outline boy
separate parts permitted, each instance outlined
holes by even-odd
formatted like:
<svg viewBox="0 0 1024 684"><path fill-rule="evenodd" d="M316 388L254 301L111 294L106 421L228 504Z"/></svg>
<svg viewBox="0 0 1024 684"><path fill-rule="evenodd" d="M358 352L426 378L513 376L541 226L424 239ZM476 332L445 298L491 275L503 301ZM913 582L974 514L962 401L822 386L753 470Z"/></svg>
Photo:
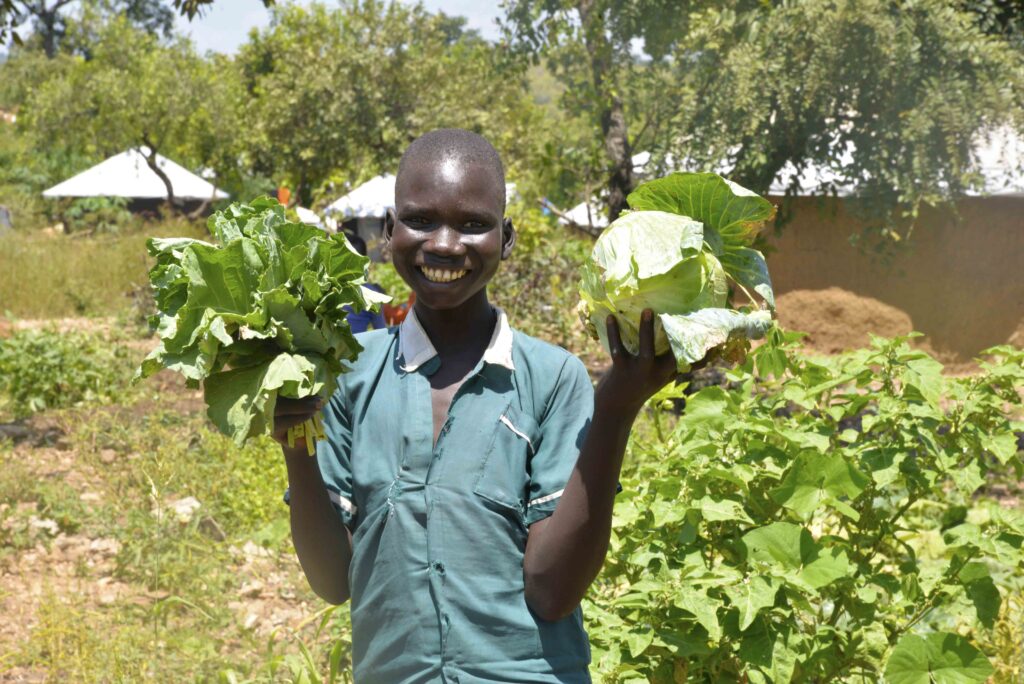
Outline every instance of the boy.
<svg viewBox="0 0 1024 684"><path fill-rule="evenodd" d="M313 590L330 603L352 602L354 671L358 683L453 682L588 682L589 648L578 604L601 567L608 546L613 502L627 438L634 418L646 400L675 375L673 356L654 357L652 312L644 311L638 357L623 350L613 319L608 322L613 364L594 392L582 362L563 350L512 330L503 312L489 305L486 286L516 244L514 226L505 216L504 172L497 152L485 139L467 131L446 128L426 134L411 143L397 170L395 210L386 217L385 234L395 268L416 294L415 307L401 326L359 336L365 349L323 410L327 438L319 443L316 461L285 445L286 429L307 419L320 407L315 400L279 401L274 434L284 449L290 485L291 525L297 554Z"/></svg>

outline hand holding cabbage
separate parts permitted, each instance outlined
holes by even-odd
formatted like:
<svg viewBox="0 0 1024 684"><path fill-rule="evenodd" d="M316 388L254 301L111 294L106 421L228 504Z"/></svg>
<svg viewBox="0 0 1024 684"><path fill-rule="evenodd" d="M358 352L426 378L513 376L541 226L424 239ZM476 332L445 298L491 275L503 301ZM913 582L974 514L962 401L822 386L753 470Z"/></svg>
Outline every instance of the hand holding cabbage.
<svg viewBox="0 0 1024 684"><path fill-rule="evenodd" d="M637 354L641 312L649 307L655 314L655 352L659 354L671 350L682 372L705 357L713 349L744 352L749 340L763 337L773 324L774 297L765 259L751 246L762 224L774 215L774 206L764 198L712 173L676 173L642 185L627 198L632 211L620 217L604 231L595 244L591 260L582 269L580 315L589 331L608 350L608 334L605 319L610 314L616 318L624 347ZM730 283L742 291L753 306L730 308Z"/></svg>

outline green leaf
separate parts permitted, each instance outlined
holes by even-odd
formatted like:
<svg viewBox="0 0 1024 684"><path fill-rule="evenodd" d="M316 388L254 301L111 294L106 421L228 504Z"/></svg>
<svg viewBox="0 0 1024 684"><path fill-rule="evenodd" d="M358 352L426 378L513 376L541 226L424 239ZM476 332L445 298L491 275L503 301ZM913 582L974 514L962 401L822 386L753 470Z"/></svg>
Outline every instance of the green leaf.
<svg viewBox="0 0 1024 684"><path fill-rule="evenodd" d="M981 446L987 451L992 454L998 459L1000 463L1005 464L1017 454L1017 436L1012 432L1007 431L995 434L987 434L982 437L981 442Z"/></svg>
<svg viewBox="0 0 1024 684"><path fill-rule="evenodd" d="M721 601L707 595L706 590L691 586L686 586L677 593L674 601L676 606L694 615L698 623L706 629L710 640L717 642L722 637L722 630L717 615L717 609L723 605Z"/></svg>
<svg viewBox="0 0 1024 684"><path fill-rule="evenodd" d="M678 315L662 314L657 315L673 352L681 368L703 359L711 349L725 344L732 337L751 339L761 339L774 324L771 313L767 311L754 311L749 313L723 308L704 308L691 313Z"/></svg>
<svg viewBox="0 0 1024 684"><path fill-rule="evenodd" d="M637 658L644 653L651 644L653 640L654 634L652 630L644 630L640 631L634 631L628 632L624 637L630 653L633 658Z"/></svg>
<svg viewBox="0 0 1024 684"><path fill-rule="evenodd" d="M988 568L985 564L977 562L968 562L959 573L958 577L963 586L968 597L974 604L979 621L985 626L991 629L998 617L1001 604L1001 596L990 575Z"/></svg>
<svg viewBox="0 0 1024 684"><path fill-rule="evenodd" d="M891 684L980 684L995 672L987 658L980 651L959 635L944 633L934 633L923 637L908 633L902 637L891 653L885 671L885 678Z"/></svg>
<svg viewBox="0 0 1024 684"><path fill-rule="evenodd" d="M627 201L633 211L664 211L692 218L704 224L704 240L709 243L716 254L721 254L725 248L749 246L765 222L774 216L775 208L769 201L752 192L713 173L674 173L642 184L628 196Z"/></svg>
<svg viewBox="0 0 1024 684"><path fill-rule="evenodd" d="M810 586L816 589L826 586L839 578L852 575L854 568L844 550L834 548L830 548L816 554L814 558L804 566L800 572L800 578Z"/></svg>
<svg viewBox="0 0 1024 684"><path fill-rule="evenodd" d="M735 521L754 523L744 510L740 502L727 499L717 500L707 496L693 503L693 510L698 511L706 522Z"/></svg>
<svg viewBox="0 0 1024 684"><path fill-rule="evenodd" d="M794 524L785 522L777 522L748 532L741 540L747 551L747 560L781 566L782 570L793 571L800 569L804 558L810 556L813 551L814 543L810 533L804 528Z"/></svg>
<svg viewBox="0 0 1024 684"><path fill-rule="evenodd" d="M761 296L767 303L770 309L775 309L775 301L770 277L764 256L758 251L747 247L741 247L727 250L719 256L719 261L730 277L745 289L752 290Z"/></svg>
<svg viewBox="0 0 1024 684"><path fill-rule="evenodd" d="M903 377L904 385L904 398L912 400L922 400L933 406L938 406L943 387L942 364L930 357L909 360Z"/></svg>
<svg viewBox="0 0 1024 684"><path fill-rule="evenodd" d="M739 612L739 630L746 630L754 620L761 610L773 606L778 588L773 578L764 576L757 575L746 578L738 584L731 585L724 588L725 592Z"/></svg>
<svg viewBox="0 0 1024 684"><path fill-rule="evenodd" d="M773 500L795 512L807 521L824 503L838 503L844 499L854 500L862 493L869 482L868 477L843 458L842 452L826 454L809 452L801 455L792 463L781 484L769 493ZM851 509L844 507L843 512L849 514Z"/></svg>

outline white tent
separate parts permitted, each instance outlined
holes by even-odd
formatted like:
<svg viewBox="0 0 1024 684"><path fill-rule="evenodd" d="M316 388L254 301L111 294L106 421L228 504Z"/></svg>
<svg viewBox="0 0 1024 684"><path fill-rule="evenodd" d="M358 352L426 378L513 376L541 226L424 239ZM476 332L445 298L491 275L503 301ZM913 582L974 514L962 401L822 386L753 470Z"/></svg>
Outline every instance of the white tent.
<svg viewBox="0 0 1024 684"><path fill-rule="evenodd" d="M384 218L386 210L394 207L395 175L385 174L376 177L360 185L328 206L325 210L325 214L339 214L343 218Z"/></svg>
<svg viewBox="0 0 1024 684"><path fill-rule="evenodd" d="M340 218L372 218L383 219L388 209L394 209L395 183L395 175L385 174L374 178L359 186L337 200L325 209L325 214L340 214ZM518 196L515 183L506 183L506 194L509 201Z"/></svg>
<svg viewBox="0 0 1024 684"><path fill-rule="evenodd" d="M322 227L323 223L320 217L313 211L304 207L296 206L295 211L298 218L301 223L318 227Z"/></svg>
<svg viewBox="0 0 1024 684"><path fill-rule="evenodd" d="M582 202L564 213L559 217L558 222L563 225L573 224L585 228L603 228L608 225L607 212L607 206L595 198L588 202Z"/></svg>
<svg viewBox="0 0 1024 684"><path fill-rule="evenodd" d="M166 187L157 174L150 169L142 152L133 148L112 157L44 191L43 196L48 198L65 197L87 197L108 196L136 199L161 199L167 196ZM225 199L228 195L197 175L161 155L157 155L157 164L170 179L175 198L185 200Z"/></svg>

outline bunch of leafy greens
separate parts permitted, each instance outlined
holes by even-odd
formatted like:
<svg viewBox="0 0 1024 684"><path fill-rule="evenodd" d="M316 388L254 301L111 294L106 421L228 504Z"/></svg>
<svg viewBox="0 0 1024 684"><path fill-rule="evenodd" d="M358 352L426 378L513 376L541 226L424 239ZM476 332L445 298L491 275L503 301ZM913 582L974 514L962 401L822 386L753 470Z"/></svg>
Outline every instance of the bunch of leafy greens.
<svg viewBox="0 0 1024 684"><path fill-rule="evenodd" d="M145 378L165 368L182 373L193 388L202 384L210 419L240 446L248 437L271 432L277 397L329 397L336 387L336 378L362 349L346 323L347 306L358 312L390 299L363 286L367 259L353 251L343 236L326 234L319 229L286 220L283 206L270 198L258 198L250 204L234 204L210 217L208 226L219 245L188 238L150 239L147 248L157 262L149 273L158 311L151 321L160 336L160 344L143 362L135 379Z"/></svg>
<svg viewBox="0 0 1024 684"><path fill-rule="evenodd" d="M642 185L627 197L631 210L612 223L597 240L591 258L582 268L580 314L590 333L608 349L606 317L615 315L625 348L636 354L641 311L649 307L655 314L655 352L661 354L671 349L682 371L705 356L709 350L719 347L746 349L747 340L763 337L773 323L774 295L763 255L751 246L762 224L774 215L774 206L764 198L712 173L675 173ZM730 283L738 287L753 306L730 307ZM763 307L753 304L761 298Z"/></svg>

